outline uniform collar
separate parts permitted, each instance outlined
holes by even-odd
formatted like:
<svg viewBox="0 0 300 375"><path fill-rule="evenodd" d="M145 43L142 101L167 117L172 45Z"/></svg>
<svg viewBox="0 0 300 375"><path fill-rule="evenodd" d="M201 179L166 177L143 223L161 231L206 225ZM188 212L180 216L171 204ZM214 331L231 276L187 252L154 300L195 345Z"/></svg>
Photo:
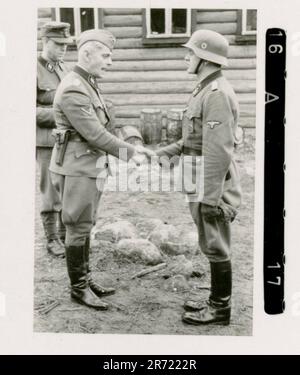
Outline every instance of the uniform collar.
<svg viewBox="0 0 300 375"><path fill-rule="evenodd" d="M217 70L209 75L201 81L198 83L193 92L193 96L195 96L210 83L216 79L222 76L222 72L221 70Z"/></svg>
<svg viewBox="0 0 300 375"><path fill-rule="evenodd" d="M45 67L49 72L53 73L58 66L61 70L63 70L62 65L62 61L59 61L55 63L47 60L45 59L40 55L38 58L38 60L44 68Z"/></svg>
<svg viewBox="0 0 300 375"><path fill-rule="evenodd" d="M74 73L75 72L85 79L95 90L99 90L96 77L95 77L87 72L87 71L78 65L75 65L74 69Z"/></svg>

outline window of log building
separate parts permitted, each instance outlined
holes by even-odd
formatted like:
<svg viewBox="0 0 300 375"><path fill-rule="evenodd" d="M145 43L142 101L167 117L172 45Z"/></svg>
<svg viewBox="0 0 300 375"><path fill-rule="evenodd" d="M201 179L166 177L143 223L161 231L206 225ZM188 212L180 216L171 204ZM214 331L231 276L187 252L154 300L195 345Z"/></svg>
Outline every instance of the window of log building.
<svg viewBox="0 0 300 375"><path fill-rule="evenodd" d="M182 43L187 41L193 30L195 21L195 11L190 9L151 8L151 9L143 9L143 44L167 44Z"/></svg>
<svg viewBox="0 0 300 375"><path fill-rule="evenodd" d="M67 22L71 24L70 30L70 34L75 37L84 31L89 29L98 28L98 13L97 8L55 8L55 19L58 21Z"/></svg>
<svg viewBox="0 0 300 375"><path fill-rule="evenodd" d="M245 9L241 10L238 10L237 29L237 36L236 41L241 43L245 42L250 44L256 42L257 26L257 10L255 9Z"/></svg>

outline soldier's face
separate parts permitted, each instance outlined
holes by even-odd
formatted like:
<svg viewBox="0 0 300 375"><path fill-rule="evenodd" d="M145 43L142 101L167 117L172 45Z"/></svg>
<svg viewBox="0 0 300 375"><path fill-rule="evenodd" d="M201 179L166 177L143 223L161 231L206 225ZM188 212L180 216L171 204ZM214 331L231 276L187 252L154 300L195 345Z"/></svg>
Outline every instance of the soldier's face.
<svg viewBox="0 0 300 375"><path fill-rule="evenodd" d="M104 74L107 69L111 66L112 62L111 56L112 54L109 48L103 45L100 45L89 52L88 59L89 64L88 69L89 73L93 75L98 78L101 78Z"/></svg>
<svg viewBox="0 0 300 375"><path fill-rule="evenodd" d="M195 55L193 51L190 49L188 49L188 53L186 54L185 59L184 59L187 65L187 72L191 74L195 74L198 72L196 71L199 65L199 63L201 59Z"/></svg>
<svg viewBox="0 0 300 375"><path fill-rule="evenodd" d="M52 60L53 61L58 61L63 60L64 57L66 52L67 46L67 44L61 43L57 43L54 41L50 39L49 39L46 44L47 54L48 58Z"/></svg>

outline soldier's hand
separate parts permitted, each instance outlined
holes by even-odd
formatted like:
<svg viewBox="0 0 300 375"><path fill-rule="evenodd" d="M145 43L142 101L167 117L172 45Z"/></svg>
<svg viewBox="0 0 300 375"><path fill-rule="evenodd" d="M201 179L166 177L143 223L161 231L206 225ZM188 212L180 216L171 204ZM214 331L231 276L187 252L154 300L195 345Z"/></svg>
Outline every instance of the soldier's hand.
<svg viewBox="0 0 300 375"><path fill-rule="evenodd" d="M221 200L220 204L219 206L222 212L223 220L225 223L229 223L233 221L235 218L237 214L237 210L235 208Z"/></svg>
<svg viewBox="0 0 300 375"><path fill-rule="evenodd" d="M142 155L148 159L146 160L150 160L152 157L156 157L156 153L152 150L148 149L147 148L140 145L136 145L138 146L135 146L136 153ZM134 161L134 158L136 154L134 154L133 159Z"/></svg>
<svg viewBox="0 0 300 375"><path fill-rule="evenodd" d="M220 219L218 218L222 217L222 212L220 208L216 206L212 206L205 204L202 203L200 209L203 216L207 221L211 222L215 220L216 219Z"/></svg>
<svg viewBox="0 0 300 375"><path fill-rule="evenodd" d="M140 153L136 151L135 152L131 158L132 161L137 165L139 165L145 162L146 156L145 158L145 154Z"/></svg>

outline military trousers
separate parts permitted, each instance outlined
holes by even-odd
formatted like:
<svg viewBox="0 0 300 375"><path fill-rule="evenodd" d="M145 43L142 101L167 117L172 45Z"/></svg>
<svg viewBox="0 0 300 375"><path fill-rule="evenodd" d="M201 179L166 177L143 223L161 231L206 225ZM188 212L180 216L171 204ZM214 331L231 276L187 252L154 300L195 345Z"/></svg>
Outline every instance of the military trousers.
<svg viewBox="0 0 300 375"><path fill-rule="evenodd" d="M59 212L61 209L61 204L59 195L52 183L49 168L52 152L52 147L36 147L36 157L39 168L40 176L40 184L41 204L40 213L42 214L50 212Z"/></svg>
<svg viewBox="0 0 300 375"><path fill-rule="evenodd" d="M189 202L189 206L192 217L196 225L198 230L198 234L199 244L202 251L206 256L210 262L214 263L218 262L222 262L230 260L231 234L231 223L225 223L218 218L208 220L202 215L201 210L201 202Z"/></svg>
<svg viewBox="0 0 300 375"><path fill-rule="evenodd" d="M96 182L96 178L92 178L83 176L78 177L61 175L50 171L52 182L60 197L62 204L62 220L66 228L66 237L65 242L66 246L81 246L85 244L86 238L90 236L90 232L95 220L95 215L101 196L101 192L97 187Z"/></svg>

